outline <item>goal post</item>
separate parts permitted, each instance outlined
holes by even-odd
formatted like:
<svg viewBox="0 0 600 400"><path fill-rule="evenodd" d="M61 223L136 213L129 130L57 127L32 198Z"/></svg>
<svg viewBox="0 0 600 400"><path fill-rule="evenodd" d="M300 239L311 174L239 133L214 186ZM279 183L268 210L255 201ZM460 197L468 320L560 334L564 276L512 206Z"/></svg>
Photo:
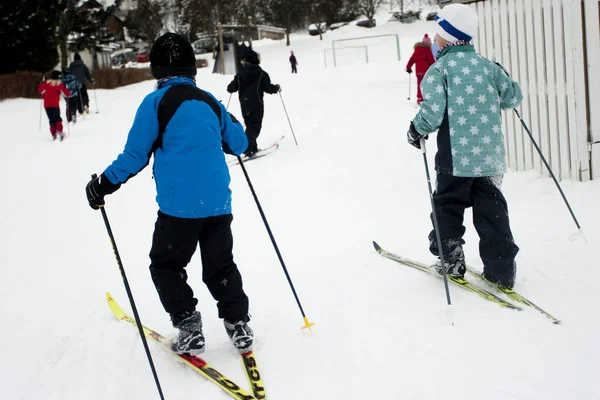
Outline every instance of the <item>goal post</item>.
<svg viewBox="0 0 600 400"><path fill-rule="evenodd" d="M368 46L350 46L336 49L331 48L327 49L324 49L324 64L327 69L328 65L327 63L328 57L331 52L334 66L336 66L336 60L335 51L337 50L338 52L350 55L356 55L360 53L364 54L364 59L366 64L369 64Z"/></svg>
<svg viewBox="0 0 600 400"><path fill-rule="evenodd" d="M334 66L337 66L337 61L336 52L346 48L353 47L372 47L379 46L381 41L385 41L386 38L394 38L397 57L398 62L401 59L399 38L398 34L384 34L382 35L367 36L361 37L349 38L333 40L332 43L332 48L333 62ZM346 43L351 43L351 46L345 46ZM368 49L366 59L368 64Z"/></svg>

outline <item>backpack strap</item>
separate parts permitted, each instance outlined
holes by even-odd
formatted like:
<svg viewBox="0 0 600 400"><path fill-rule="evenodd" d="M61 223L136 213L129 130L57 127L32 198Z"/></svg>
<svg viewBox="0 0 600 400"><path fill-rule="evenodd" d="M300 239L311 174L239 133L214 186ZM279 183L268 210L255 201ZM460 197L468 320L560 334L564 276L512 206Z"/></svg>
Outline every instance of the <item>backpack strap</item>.
<svg viewBox="0 0 600 400"><path fill-rule="evenodd" d="M182 103L189 100L194 100L203 102L208 104L221 122L221 109L217 101L204 91L194 86L188 85L175 85L168 89L163 96L159 104L157 113L159 125L159 131L158 136L152 147L151 153L153 154L158 148L162 147L162 138L168 124Z"/></svg>

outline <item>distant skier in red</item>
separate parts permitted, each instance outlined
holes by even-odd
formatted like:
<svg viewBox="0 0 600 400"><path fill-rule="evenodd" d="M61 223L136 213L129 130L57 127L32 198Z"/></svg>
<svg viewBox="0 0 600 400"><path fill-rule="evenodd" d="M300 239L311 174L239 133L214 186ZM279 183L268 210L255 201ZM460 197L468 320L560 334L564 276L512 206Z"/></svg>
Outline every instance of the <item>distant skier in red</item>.
<svg viewBox="0 0 600 400"><path fill-rule="evenodd" d="M406 72L410 74L412 73L412 66L416 63L417 91L417 103L421 103L423 99L420 87L421 82L425 74L431 65L435 63L435 60L432 53L430 43L429 45L427 39L429 39L427 35L425 35L424 40L415 44L414 47L414 51L406 66Z"/></svg>
<svg viewBox="0 0 600 400"><path fill-rule="evenodd" d="M58 136L62 140L64 137L62 121L60 114L60 96L61 92L67 99L71 93L60 80L61 75L60 72L55 70L51 74L51 79L44 81L39 85L38 90L43 96L44 107L48 116L50 127L50 132L54 141Z"/></svg>

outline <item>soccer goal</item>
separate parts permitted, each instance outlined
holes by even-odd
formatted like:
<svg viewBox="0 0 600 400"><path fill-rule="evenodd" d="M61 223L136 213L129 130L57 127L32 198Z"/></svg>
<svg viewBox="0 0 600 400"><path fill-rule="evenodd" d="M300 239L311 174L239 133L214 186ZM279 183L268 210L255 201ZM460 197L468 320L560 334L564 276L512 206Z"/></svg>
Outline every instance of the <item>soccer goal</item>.
<svg viewBox="0 0 600 400"><path fill-rule="evenodd" d="M380 35L370 36L333 40L331 49L324 49L325 66L331 65L335 66L369 63L383 63L400 61L400 51L399 38L397 34Z"/></svg>

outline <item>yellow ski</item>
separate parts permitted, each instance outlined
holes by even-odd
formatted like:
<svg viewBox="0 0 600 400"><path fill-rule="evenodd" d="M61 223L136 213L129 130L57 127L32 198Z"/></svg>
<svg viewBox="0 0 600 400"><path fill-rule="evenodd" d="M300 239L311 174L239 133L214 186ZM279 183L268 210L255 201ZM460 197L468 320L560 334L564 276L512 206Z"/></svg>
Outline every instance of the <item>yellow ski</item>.
<svg viewBox="0 0 600 400"><path fill-rule="evenodd" d="M507 301L484 289L472 284L465 279L454 278L448 275L448 281L466 290L476 294L485 299L501 306L502 307L517 310L522 310L522 308ZM433 268L429 265L414 261L389 252L380 247L377 243L373 241L373 244L377 252L384 257L432 275L441 278L442 276Z"/></svg>
<svg viewBox="0 0 600 400"><path fill-rule="evenodd" d="M242 359L248 382L252 390L254 397L261 400L266 400L266 395L264 386L260 372L253 352L252 351L242 354Z"/></svg>
<svg viewBox="0 0 600 400"><path fill-rule="evenodd" d="M541 313L549 319L555 324L559 324L562 322L557 318L553 316L553 315L546 311L512 289L507 289L487 280L482 274L475 270L467 266L467 271L472 275L479 278L483 281L488 285L503 293L513 300L519 303L523 304L536 310Z"/></svg>
<svg viewBox="0 0 600 400"><path fill-rule="evenodd" d="M212 367L204 360L200 357L187 355L178 355L170 350L168 339L147 327L143 326L144 333L146 337L166 347L177 358L189 366L195 371L217 385L233 398L240 400L252 400L256 398L245 391L241 387ZM106 297L109 307L117 319L128 322L137 327L136 321L124 311L112 296L107 291ZM260 385L262 386L262 381L259 376Z"/></svg>

